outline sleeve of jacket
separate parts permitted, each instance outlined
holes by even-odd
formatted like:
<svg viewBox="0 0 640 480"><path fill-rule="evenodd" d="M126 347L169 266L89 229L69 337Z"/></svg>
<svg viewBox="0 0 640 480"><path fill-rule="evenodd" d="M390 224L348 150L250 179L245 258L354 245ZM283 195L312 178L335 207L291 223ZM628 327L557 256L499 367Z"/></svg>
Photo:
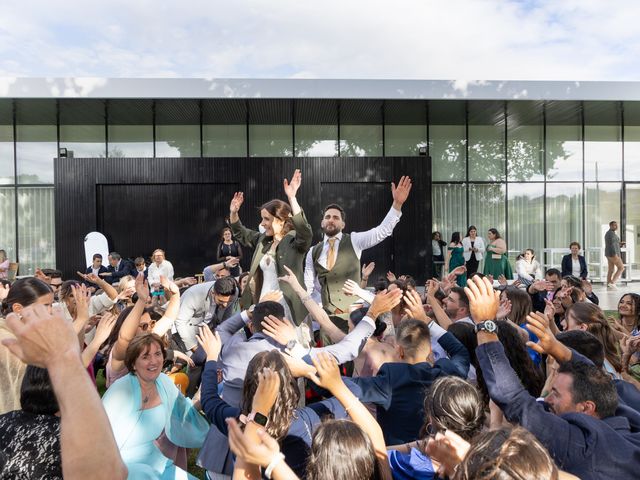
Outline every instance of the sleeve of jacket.
<svg viewBox="0 0 640 480"><path fill-rule="evenodd" d="M197 295L195 290L190 289L182 296L179 310L175 322L175 327L187 350L191 349L197 345L195 326L190 325L191 320L194 316L197 310L197 303L199 296Z"/></svg>
<svg viewBox="0 0 640 480"><path fill-rule="evenodd" d="M585 256L579 256L581 268L580 276L582 279L586 279L588 275L588 269Z"/></svg>
<svg viewBox="0 0 640 480"><path fill-rule="evenodd" d="M228 434L226 419L239 416L240 410L227 404L218 394L217 373L217 362L212 361L208 361L205 365L202 375L201 405L208 420L218 428L224 435Z"/></svg>
<svg viewBox="0 0 640 480"><path fill-rule="evenodd" d="M566 255L562 257L561 268L561 273L562 277L566 276L571 275L572 268L571 267L571 257L570 255Z"/></svg>
<svg viewBox="0 0 640 480"><path fill-rule="evenodd" d="M242 245L246 246L254 249L261 235L258 231L256 231L246 228L239 219L238 221L229 225L231 229L235 239Z"/></svg>
<svg viewBox="0 0 640 480"><path fill-rule="evenodd" d="M447 332L438 339L438 342L447 353L450 358L446 361L451 363L454 367L456 375L466 379L469 371L470 361L470 356L466 347L451 333Z"/></svg>
<svg viewBox="0 0 640 480"><path fill-rule="evenodd" d="M224 346L227 341L238 331L245 326L245 322L248 317L245 317L246 313L243 315L244 312L237 312L217 326L216 331L220 334L221 344Z"/></svg>
<svg viewBox="0 0 640 480"><path fill-rule="evenodd" d="M586 438L590 433L569 422L562 417L546 411L543 404L539 402L527 392L510 365L501 343L496 341L479 345L476 351L479 362L488 390L490 398L500 407L508 421L519 424L531 432L549 451L553 457L560 466L565 465L568 459L584 456L584 452L587 447Z"/></svg>
<svg viewBox="0 0 640 480"><path fill-rule="evenodd" d="M295 239L292 244L299 252L304 253L308 251L312 244L313 234L312 228L305 216L304 211L302 211L292 217L292 221L296 232Z"/></svg>
<svg viewBox="0 0 640 480"><path fill-rule="evenodd" d="M390 407L392 399L392 388L389 367L384 363L375 377L358 377L352 378L353 382L360 387L361 391L359 399L364 403L373 403L385 409Z"/></svg>
<svg viewBox="0 0 640 480"><path fill-rule="evenodd" d="M363 319L357 324L355 328L338 343L319 348L313 348L312 351L316 353L321 351L329 353L336 358L339 365L353 360L357 357L369 338L375 332L375 325L367 319Z"/></svg>

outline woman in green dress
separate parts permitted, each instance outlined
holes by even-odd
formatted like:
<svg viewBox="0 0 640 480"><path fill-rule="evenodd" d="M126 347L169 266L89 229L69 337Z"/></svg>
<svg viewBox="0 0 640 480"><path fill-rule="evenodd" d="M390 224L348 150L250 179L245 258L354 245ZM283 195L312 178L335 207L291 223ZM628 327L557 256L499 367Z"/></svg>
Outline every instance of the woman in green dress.
<svg viewBox="0 0 640 480"><path fill-rule="evenodd" d="M487 275L491 275L496 281L500 275L504 275L508 279L512 279L513 277L512 269L507 256L507 245L500 235L497 229L491 228L488 232L488 238L489 244L486 248L486 254L483 274Z"/></svg>
<svg viewBox="0 0 640 480"><path fill-rule="evenodd" d="M454 232L451 237L451 241L447 249L447 258L445 264L446 271L450 273L457 267L465 265L465 260L463 255L464 249L462 245L460 232ZM466 273L463 274L456 277L456 283L461 287L465 287L467 282Z"/></svg>

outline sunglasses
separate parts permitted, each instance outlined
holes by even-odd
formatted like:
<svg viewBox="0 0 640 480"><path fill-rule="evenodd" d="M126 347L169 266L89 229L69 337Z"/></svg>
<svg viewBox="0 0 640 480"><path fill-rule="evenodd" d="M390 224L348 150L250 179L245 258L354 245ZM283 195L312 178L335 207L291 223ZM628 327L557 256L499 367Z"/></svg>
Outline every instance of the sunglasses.
<svg viewBox="0 0 640 480"><path fill-rule="evenodd" d="M155 320L151 320L153 321L142 323L140 323L139 326L142 330L146 332L147 330L151 329L155 326L156 322Z"/></svg>

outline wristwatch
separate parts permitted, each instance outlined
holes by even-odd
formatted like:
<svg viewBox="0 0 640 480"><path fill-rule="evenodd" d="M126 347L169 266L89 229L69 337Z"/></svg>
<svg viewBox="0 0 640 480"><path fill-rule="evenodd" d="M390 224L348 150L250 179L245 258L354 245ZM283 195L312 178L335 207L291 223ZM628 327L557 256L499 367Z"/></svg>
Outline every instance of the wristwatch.
<svg viewBox="0 0 640 480"><path fill-rule="evenodd" d="M263 427L267 425L268 421L268 417L259 412L254 412L256 413L251 413L246 417L247 423L251 421Z"/></svg>
<svg viewBox="0 0 640 480"><path fill-rule="evenodd" d="M487 321L482 322L475 325L475 332L477 333L481 331L484 331L488 333L495 333L497 330L497 326L495 322L491 320L487 320Z"/></svg>

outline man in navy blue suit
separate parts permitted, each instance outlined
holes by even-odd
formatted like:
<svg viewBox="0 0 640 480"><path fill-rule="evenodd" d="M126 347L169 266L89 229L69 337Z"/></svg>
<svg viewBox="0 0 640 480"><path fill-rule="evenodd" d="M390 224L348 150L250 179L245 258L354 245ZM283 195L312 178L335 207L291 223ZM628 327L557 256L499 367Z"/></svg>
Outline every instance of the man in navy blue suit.
<svg viewBox="0 0 640 480"><path fill-rule="evenodd" d="M418 438L420 429L424 422L424 391L440 376L455 375L465 379L469 370L470 356L466 348L452 334L447 332L434 321L427 318L419 296L414 290L407 290L404 299L410 318L401 321L396 331L396 348L400 361L383 364L375 377L352 378L362 389L361 401L375 404L377 408L377 418L382 428L387 446L412 442ZM432 364L427 360L431 355L431 338L437 341L451 358L441 358Z"/></svg>
<svg viewBox="0 0 640 480"><path fill-rule="evenodd" d="M108 272L108 268L102 264L103 258L101 254L97 253L93 255L93 261L92 265L88 266L85 271L85 274L94 274L99 276L103 273ZM91 282L85 280L83 282L87 287L91 288L95 291L97 289L97 285Z"/></svg>
<svg viewBox="0 0 640 480"><path fill-rule="evenodd" d="M108 271L98 275L104 278L108 283L112 284L118 282L123 277L127 275L137 276L137 272L132 263L127 260L121 258L120 254L116 252L111 252L108 257L109 263Z"/></svg>
<svg viewBox="0 0 640 480"><path fill-rule="evenodd" d="M519 424L529 430L547 449L559 468L577 476L583 480L636 478L640 464L640 433L632 429L628 417L615 415L619 402L615 386L611 378L603 370L582 361L574 361L573 356L578 354L566 348L557 341L548 327L548 321L544 316L533 314L528 317L528 327L538 338L538 343L528 342L528 346L541 353L548 353L560 363L558 373L552 384L551 392L542 403L526 391L510 364L496 334L495 318L499 304L499 295L485 279L474 278L470 281L466 290L469 298L472 317L476 323L476 329L479 345L476 352L490 397L502 411L507 421Z"/></svg>

